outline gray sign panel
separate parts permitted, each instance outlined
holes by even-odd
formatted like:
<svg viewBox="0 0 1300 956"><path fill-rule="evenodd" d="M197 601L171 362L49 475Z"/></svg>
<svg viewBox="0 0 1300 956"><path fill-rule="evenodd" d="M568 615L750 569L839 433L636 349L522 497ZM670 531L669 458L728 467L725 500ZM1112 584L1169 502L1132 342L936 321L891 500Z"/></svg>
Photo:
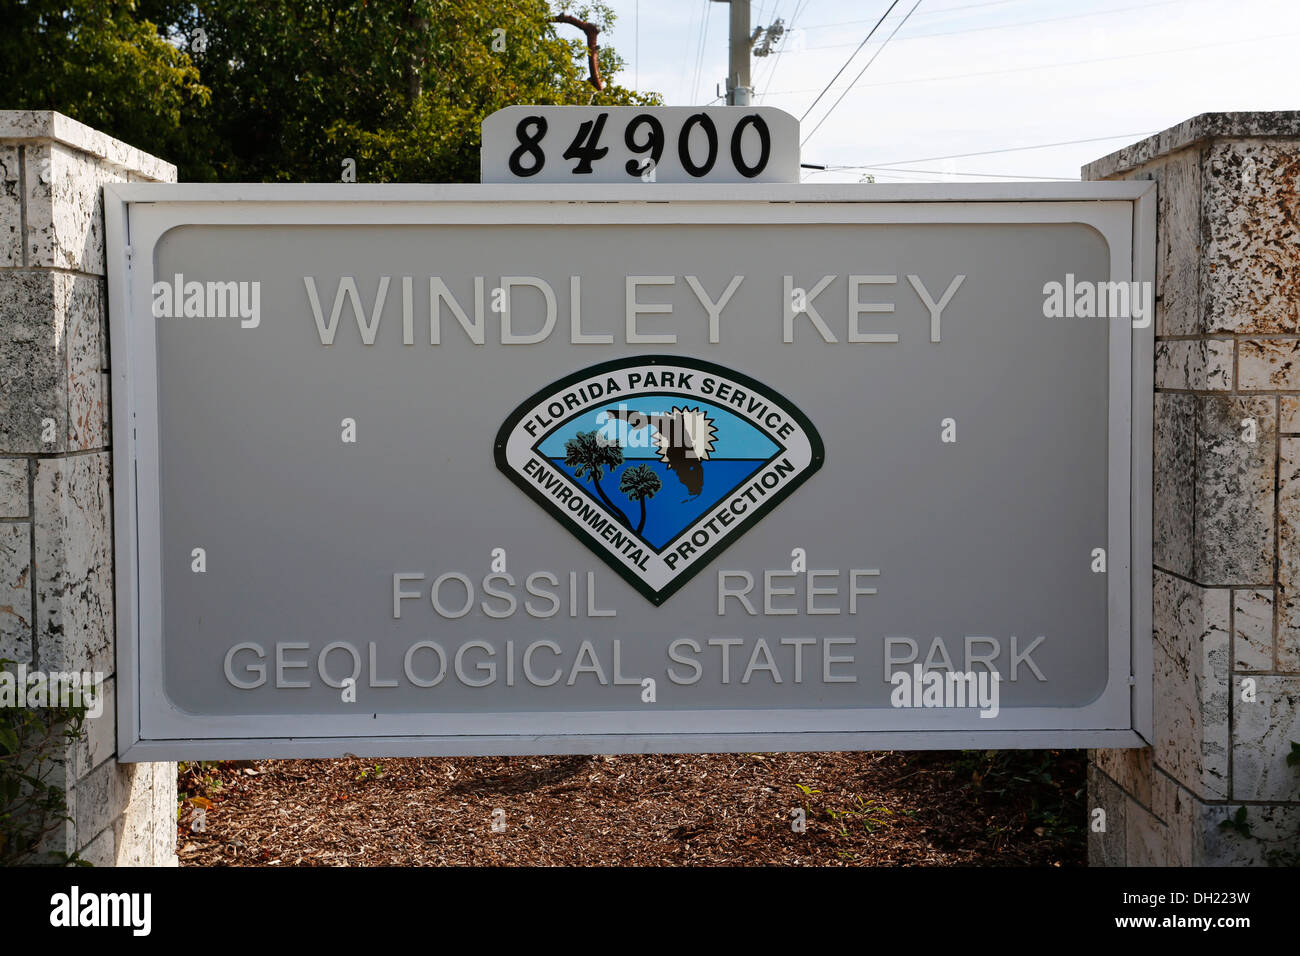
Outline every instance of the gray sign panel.
<svg viewBox="0 0 1300 956"><path fill-rule="evenodd" d="M1054 187L664 187L646 204L635 187L548 188L545 199L513 187L109 187L122 752L131 760L211 756L1139 745L1150 718L1149 580L1130 571L1149 562L1151 192L1145 183Z"/></svg>

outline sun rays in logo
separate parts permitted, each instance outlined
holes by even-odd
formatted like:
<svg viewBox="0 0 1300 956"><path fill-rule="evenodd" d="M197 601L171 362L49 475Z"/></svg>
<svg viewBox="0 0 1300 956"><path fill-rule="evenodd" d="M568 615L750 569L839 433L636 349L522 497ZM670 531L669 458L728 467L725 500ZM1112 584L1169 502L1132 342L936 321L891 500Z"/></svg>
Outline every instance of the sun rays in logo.
<svg viewBox="0 0 1300 956"><path fill-rule="evenodd" d="M706 461L715 450L717 430L714 420L698 408L673 407L670 413L662 417L653 434L653 441L659 452L660 460L666 464L674 464L673 449L682 450L700 461Z"/></svg>

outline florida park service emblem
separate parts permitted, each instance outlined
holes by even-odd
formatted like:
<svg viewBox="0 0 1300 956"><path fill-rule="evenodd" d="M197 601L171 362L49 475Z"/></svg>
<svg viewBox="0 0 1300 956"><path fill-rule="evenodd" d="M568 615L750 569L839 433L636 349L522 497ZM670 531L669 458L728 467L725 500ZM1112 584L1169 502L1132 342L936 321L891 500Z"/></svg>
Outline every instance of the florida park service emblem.
<svg viewBox="0 0 1300 956"><path fill-rule="evenodd" d="M657 606L795 490L822 465L825 449L811 422L784 397L751 378L712 363L672 356L648 356L612 361L581 370L531 396L512 413L497 434L496 464L510 479Z"/></svg>

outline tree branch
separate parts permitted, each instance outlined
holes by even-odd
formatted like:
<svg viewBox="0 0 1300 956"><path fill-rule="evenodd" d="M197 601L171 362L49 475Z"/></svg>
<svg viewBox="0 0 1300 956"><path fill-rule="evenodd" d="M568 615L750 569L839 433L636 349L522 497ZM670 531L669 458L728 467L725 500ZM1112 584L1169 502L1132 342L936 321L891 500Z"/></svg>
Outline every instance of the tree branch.
<svg viewBox="0 0 1300 956"><path fill-rule="evenodd" d="M604 90L604 82L599 72L597 36L601 29L596 25L580 19L570 14L560 14L551 18L551 22L564 23L581 29L585 34L587 39L589 71L591 84L598 90Z"/></svg>

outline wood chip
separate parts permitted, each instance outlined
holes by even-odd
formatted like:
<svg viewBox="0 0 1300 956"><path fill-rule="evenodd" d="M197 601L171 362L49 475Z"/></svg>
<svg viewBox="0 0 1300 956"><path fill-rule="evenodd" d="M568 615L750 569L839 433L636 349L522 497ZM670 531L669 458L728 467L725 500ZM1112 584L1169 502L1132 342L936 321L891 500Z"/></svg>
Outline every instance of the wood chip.
<svg viewBox="0 0 1300 956"><path fill-rule="evenodd" d="M199 793L195 776L179 778L182 794L212 800L203 831L192 831L188 819L178 827L179 855L184 866L507 865L1084 865L1086 840L1082 824L1060 834L1030 815L1035 799L1063 801L1059 819L1083 819L1084 751L1061 751L1056 783L995 794L977 789L968 768L957 778L954 753L877 753L589 756L266 761L209 766L201 772L221 785ZM804 832L794 830L795 809L804 815Z"/></svg>

